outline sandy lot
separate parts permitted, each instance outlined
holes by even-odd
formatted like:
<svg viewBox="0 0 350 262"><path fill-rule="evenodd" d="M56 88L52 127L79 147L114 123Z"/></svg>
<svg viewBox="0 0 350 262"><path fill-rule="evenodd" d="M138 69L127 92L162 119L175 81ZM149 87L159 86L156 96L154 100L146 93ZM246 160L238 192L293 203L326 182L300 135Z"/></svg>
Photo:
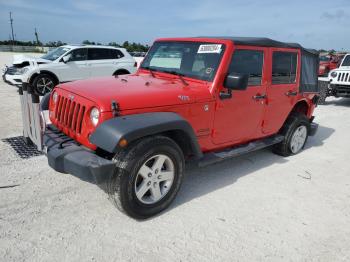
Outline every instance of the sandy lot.
<svg viewBox="0 0 350 262"><path fill-rule="evenodd" d="M70 175L58 173L49 168L44 155L26 160L20 159L9 145L0 140L0 260L5 261L262 261L350 261L350 99L330 99L327 105L319 106L315 112L316 120L320 125L317 136L310 138L304 151L298 155L287 158L278 157L266 149L202 169L188 168L183 186L176 200L167 211L156 217L142 222L136 221L118 212L107 199L107 195L97 186L80 180ZM15 88L7 85L0 80L0 139L22 134L19 99ZM0 53L0 65L11 61L11 53Z"/></svg>

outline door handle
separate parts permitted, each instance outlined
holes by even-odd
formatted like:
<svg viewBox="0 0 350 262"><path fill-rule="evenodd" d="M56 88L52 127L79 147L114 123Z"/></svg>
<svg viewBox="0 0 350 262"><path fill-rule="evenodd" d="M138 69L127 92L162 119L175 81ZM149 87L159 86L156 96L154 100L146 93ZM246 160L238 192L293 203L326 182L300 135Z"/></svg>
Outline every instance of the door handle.
<svg viewBox="0 0 350 262"><path fill-rule="evenodd" d="M287 96L295 96L299 93L296 91L289 91L284 94Z"/></svg>
<svg viewBox="0 0 350 262"><path fill-rule="evenodd" d="M253 96L252 98L255 100L265 99L267 97L264 93L264 95L258 95L260 94Z"/></svg>

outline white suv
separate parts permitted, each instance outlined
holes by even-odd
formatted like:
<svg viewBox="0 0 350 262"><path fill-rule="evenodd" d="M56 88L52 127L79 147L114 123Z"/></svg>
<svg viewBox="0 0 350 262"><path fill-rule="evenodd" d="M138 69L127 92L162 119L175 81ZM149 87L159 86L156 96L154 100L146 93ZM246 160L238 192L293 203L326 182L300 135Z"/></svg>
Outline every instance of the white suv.
<svg viewBox="0 0 350 262"><path fill-rule="evenodd" d="M350 98L350 54L347 54L343 59L339 67L333 70L331 70L328 76L328 83L324 82L325 84L323 88L320 88L320 95L319 104L324 104L326 99L326 97L330 96L341 97L345 97Z"/></svg>
<svg viewBox="0 0 350 262"><path fill-rule="evenodd" d="M118 48L107 46L68 45L56 48L39 58L29 57L21 55L14 57L14 63L12 67L5 67L3 75L3 80L12 85L21 85L23 81L30 83L39 94L44 94L51 91L55 85L59 83L101 76L108 76L134 73L137 68L136 60L123 48Z"/></svg>

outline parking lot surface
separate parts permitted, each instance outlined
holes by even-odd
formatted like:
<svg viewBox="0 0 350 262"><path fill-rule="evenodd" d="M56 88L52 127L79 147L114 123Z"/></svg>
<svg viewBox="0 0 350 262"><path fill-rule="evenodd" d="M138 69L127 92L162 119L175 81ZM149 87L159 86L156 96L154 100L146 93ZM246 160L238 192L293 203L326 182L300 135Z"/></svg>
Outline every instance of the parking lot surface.
<svg viewBox="0 0 350 262"><path fill-rule="evenodd" d="M22 160L3 139L22 135L22 129L19 99L15 88L0 81L0 261L261 261L350 261L350 99L329 99L326 105L320 106L315 111L315 121L321 125L315 137L310 137L304 151L295 156L285 158L272 154L268 149L246 155L204 168L188 167L183 185L175 201L170 208L158 216L144 221L136 221L119 212L108 200L104 191L96 185L82 181L70 175L58 173L49 168L45 156L38 156ZM12 53L0 53L0 65L11 62Z"/></svg>

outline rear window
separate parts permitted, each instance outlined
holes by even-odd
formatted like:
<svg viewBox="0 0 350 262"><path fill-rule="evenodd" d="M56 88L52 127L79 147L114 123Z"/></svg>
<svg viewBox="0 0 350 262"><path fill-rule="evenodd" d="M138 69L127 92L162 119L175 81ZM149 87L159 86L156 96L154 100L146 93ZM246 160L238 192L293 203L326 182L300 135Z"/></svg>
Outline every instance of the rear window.
<svg viewBox="0 0 350 262"><path fill-rule="evenodd" d="M240 73L249 75L248 82L249 86L261 85L262 78L263 64L263 51L251 50L236 50L232 57L231 63L229 67L229 73Z"/></svg>
<svg viewBox="0 0 350 262"><path fill-rule="evenodd" d="M123 57L124 56L122 52L120 50L114 49L95 48L89 48L88 51L88 60L95 60L114 59L118 59Z"/></svg>
<svg viewBox="0 0 350 262"><path fill-rule="evenodd" d="M286 84L295 83L296 81L297 58L297 53L291 52L274 52L273 54L272 77L272 84Z"/></svg>

